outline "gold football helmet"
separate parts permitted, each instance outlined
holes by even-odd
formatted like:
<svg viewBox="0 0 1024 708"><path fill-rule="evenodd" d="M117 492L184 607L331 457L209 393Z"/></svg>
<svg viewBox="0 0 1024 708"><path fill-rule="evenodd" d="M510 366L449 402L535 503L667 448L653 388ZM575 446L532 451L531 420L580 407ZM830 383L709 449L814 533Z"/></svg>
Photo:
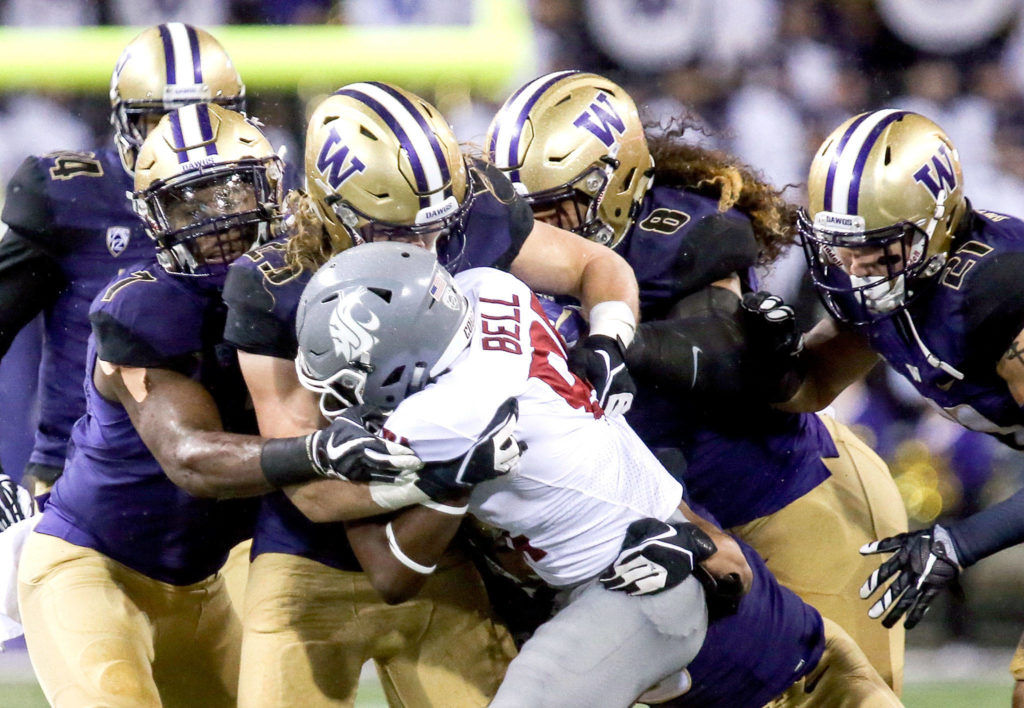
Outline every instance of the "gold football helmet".
<svg viewBox="0 0 1024 708"><path fill-rule="evenodd" d="M115 140L124 167L129 173L133 173L136 157L148 131L160 116L177 107L200 102L214 102L236 111L245 111L245 87L230 58L216 39L206 31L186 24L174 22L147 28L128 44L121 54L113 73L110 86L111 122L115 131Z"/></svg>
<svg viewBox="0 0 1024 708"><path fill-rule="evenodd" d="M434 249L439 238L459 238L474 194L463 155L448 123L432 105L415 95L393 85L374 81L346 85L317 105L308 124L305 154L307 188L334 242L353 244L396 239Z"/></svg>
<svg viewBox="0 0 1024 708"><path fill-rule="evenodd" d="M626 234L652 181L653 163L635 102L620 86L596 74L565 71L545 75L523 86L506 101L491 123L485 143L488 159L507 174L519 193L525 196L538 216L554 209L554 223L597 242L614 248Z"/></svg>
<svg viewBox="0 0 1024 708"><path fill-rule="evenodd" d="M826 138L813 159L808 182L809 211L800 215L799 228L813 281L827 308L839 319L862 325L902 310L944 266L954 233L967 210L959 154L947 135L932 121L916 113L889 109L860 114L844 122Z"/></svg>
<svg viewBox="0 0 1024 708"><path fill-rule="evenodd" d="M176 109L164 116L143 143L136 165L133 205L157 244L157 257L162 266L171 273L213 277L210 282L221 282L229 264L254 245L268 239L272 222L278 218L282 194L282 165L272 146L257 127L241 114L213 104L201 103Z"/></svg>

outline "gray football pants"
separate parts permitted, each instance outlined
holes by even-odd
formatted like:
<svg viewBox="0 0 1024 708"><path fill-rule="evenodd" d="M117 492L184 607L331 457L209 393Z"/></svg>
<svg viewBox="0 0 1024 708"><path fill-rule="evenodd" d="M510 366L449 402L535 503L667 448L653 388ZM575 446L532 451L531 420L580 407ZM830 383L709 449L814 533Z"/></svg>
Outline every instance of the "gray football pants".
<svg viewBox="0 0 1024 708"><path fill-rule="evenodd" d="M697 580L691 577L675 588L656 595L633 597L621 592L609 591L594 580L572 590L566 606L540 627L509 666L506 676L490 706L494 708L595 707L614 708L631 706L639 695L667 676L683 669L698 653L707 630L707 612L703 589Z"/></svg>

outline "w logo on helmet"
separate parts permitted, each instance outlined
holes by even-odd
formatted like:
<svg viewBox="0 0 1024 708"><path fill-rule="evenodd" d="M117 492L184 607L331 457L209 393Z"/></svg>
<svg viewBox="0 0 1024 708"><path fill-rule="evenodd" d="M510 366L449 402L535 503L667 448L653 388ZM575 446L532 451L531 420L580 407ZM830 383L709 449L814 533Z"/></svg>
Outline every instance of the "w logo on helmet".
<svg viewBox="0 0 1024 708"><path fill-rule="evenodd" d="M350 155L350 148L342 144L336 129L332 126L316 161L316 168L324 177L326 181L332 188L336 189L355 173L364 171L367 166L354 155Z"/></svg>
<svg viewBox="0 0 1024 708"><path fill-rule="evenodd" d="M936 154L931 157L930 161L921 166L913 175L916 182L920 183L927 189L934 199L938 200L942 191L948 195L958 186L956 172L952 157L944 145L940 145Z"/></svg>
<svg viewBox="0 0 1024 708"><path fill-rule="evenodd" d="M614 144L616 137L622 135L625 130L625 122L618 114L610 102L607 94L601 92L595 101L590 104L585 111L574 120L574 125L590 132L598 138L606 147L610 147Z"/></svg>
<svg viewBox="0 0 1024 708"><path fill-rule="evenodd" d="M363 357L379 341L374 334L380 327L379 317L363 302L364 296L375 297L365 288L361 287L356 291L341 297L329 320L329 330L334 346L335 354L349 362L356 361Z"/></svg>

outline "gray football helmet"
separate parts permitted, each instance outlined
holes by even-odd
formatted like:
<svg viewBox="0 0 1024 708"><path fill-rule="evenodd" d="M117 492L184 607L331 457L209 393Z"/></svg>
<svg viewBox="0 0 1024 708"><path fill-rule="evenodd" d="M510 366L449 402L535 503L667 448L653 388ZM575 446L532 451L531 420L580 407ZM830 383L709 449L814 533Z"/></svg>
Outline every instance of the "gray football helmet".
<svg viewBox="0 0 1024 708"><path fill-rule="evenodd" d="M393 410L403 399L421 389L434 377L443 372L469 343L473 331L471 307L448 272L437 262L435 255L424 249L395 241L364 244L335 255L313 276L302 294L297 315L298 356L295 361L299 379L306 388L321 394L321 411L330 419L349 406L364 403Z"/></svg>

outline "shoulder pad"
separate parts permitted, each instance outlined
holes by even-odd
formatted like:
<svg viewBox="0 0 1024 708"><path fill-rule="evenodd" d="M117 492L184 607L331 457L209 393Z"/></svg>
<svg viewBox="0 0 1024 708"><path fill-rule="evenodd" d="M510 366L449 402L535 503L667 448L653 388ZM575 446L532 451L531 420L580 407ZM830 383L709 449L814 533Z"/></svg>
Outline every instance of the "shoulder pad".
<svg viewBox="0 0 1024 708"><path fill-rule="evenodd" d="M453 274L474 267L488 267L507 270L518 255L526 239L533 230L534 223L532 211L526 201L515 192L507 178L496 169L479 161L473 161L474 171L475 197L467 218L464 243L456 243L453 239L445 252L439 252L439 259Z"/></svg>
<svg viewBox="0 0 1024 708"><path fill-rule="evenodd" d="M1 218L5 224L43 247L53 246L45 243L47 235L52 229L52 209L47 190L49 180L40 157L30 156L23 161L9 181L6 188L6 195Z"/></svg>
<svg viewBox="0 0 1024 708"><path fill-rule="evenodd" d="M301 293L312 274L307 271L296 271L285 266L273 266L277 261L284 262L273 241L265 246L233 263L229 270L222 297L229 308L225 328L225 340L237 348L250 353L293 359L297 352L297 341L295 333L295 319Z"/></svg>
<svg viewBox="0 0 1024 708"><path fill-rule="evenodd" d="M716 281L755 265L759 250L752 226L747 219L723 214L713 214L701 218L692 226L680 245L674 269L676 275L678 292L683 293L694 292Z"/></svg>
<svg viewBox="0 0 1024 708"><path fill-rule="evenodd" d="M964 340L967 347L966 354L970 359L980 361L983 367L994 363L1024 327L1024 284L1019 276L1024 267L1024 252L1003 252L974 241L968 241L952 255L946 267L938 277L940 288L951 288L962 292L964 297Z"/></svg>
<svg viewBox="0 0 1024 708"><path fill-rule="evenodd" d="M95 297L89 315L95 337L98 355L104 361L128 366L151 367L167 366L185 356L202 349L202 325L208 298L173 281L171 276L157 271L158 265L149 265L115 278Z"/></svg>
<svg viewBox="0 0 1024 708"><path fill-rule="evenodd" d="M498 169L489 163L472 157L469 161L469 165L474 175L474 181L477 185L478 190L482 187L487 189L500 201L510 204L519 198L510 180Z"/></svg>

